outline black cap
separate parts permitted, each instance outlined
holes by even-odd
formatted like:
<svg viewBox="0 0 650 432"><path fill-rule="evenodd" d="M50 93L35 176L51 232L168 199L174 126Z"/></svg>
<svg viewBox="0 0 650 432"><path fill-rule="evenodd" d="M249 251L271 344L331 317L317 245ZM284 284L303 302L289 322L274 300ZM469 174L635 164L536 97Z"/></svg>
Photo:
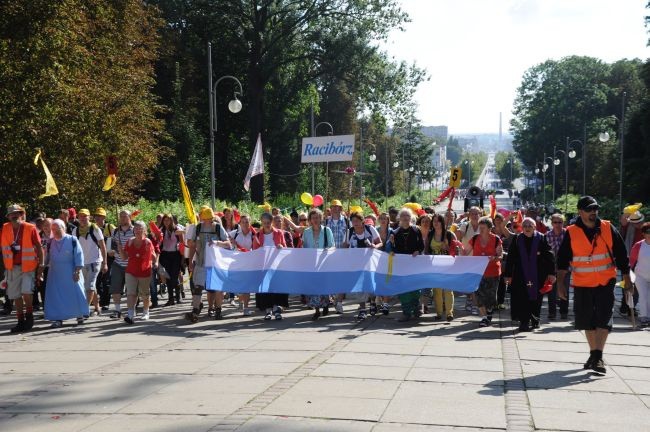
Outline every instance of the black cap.
<svg viewBox="0 0 650 432"><path fill-rule="evenodd" d="M595 199L591 196L582 196L578 201L577 206L578 210L599 209L599 205Z"/></svg>

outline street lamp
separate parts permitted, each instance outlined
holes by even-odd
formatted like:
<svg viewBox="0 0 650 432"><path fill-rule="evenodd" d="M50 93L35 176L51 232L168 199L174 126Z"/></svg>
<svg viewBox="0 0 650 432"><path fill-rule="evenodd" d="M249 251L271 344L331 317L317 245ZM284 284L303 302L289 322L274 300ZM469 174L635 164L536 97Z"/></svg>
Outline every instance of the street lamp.
<svg viewBox="0 0 650 432"><path fill-rule="evenodd" d="M233 76L228 75L220 77L213 85L213 79L211 55L211 43L208 41L208 69L209 99L210 133L211 191L211 206L214 211L215 207L215 152L214 148L215 134L218 130L217 115L217 95L216 90L219 83L226 79L234 80L240 91L234 91L233 99L228 104L228 110L234 114L241 112L242 104L237 97L243 94L241 82Z"/></svg>
<svg viewBox="0 0 650 432"><path fill-rule="evenodd" d="M474 161L465 160L463 163L468 166L468 189L471 185L471 165L475 164L474 163Z"/></svg>
<svg viewBox="0 0 650 432"><path fill-rule="evenodd" d="M569 192L568 175L568 161L570 156L569 153L569 139L567 136L566 146L566 150L558 150L554 153L555 161L554 159L554 165L559 167L560 161L558 154L562 154L564 158L565 168L565 214L568 210L568 196Z"/></svg>
<svg viewBox="0 0 650 432"><path fill-rule="evenodd" d="M622 111L620 119L614 115L610 116L612 118L618 121L619 125L619 151L620 155L619 168L619 213L622 213L623 209L623 186L624 164L624 138L625 116L625 110L626 92L623 92L622 99ZM599 134L599 140L602 142L607 142L610 138L609 133L605 132Z"/></svg>
<svg viewBox="0 0 650 432"><path fill-rule="evenodd" d="M511 158L506 161L506 162L510 164L510 183L511 189L513 186L513 166L514 158L511 157Z"/></svg>
<svg viewBox="0 0 650 432"><path fill-rule="evenodd" d="M324 125L328 126L329 130L328 135L330 136L334 135L334 130L332 124L328 122L319 122L319 123L315 125L313 130L314 134L314 137L317 136L317 131L319 126ZM325 202L329 202L329 162L326 162L326 189ZM313 168L313 163L312 166Z"/></svg>

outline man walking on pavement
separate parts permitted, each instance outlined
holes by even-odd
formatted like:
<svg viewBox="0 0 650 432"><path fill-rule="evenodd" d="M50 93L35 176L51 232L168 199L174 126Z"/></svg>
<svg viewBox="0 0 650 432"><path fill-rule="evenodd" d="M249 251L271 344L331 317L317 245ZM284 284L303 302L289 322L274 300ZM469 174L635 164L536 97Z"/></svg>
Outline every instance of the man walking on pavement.
<svg viewBox="0 0 650 432"><path fill-rule="evenodd" d="M606 374L603 358L603 352L608 335L612 328L612 317L614 302L614 288L616 281L616 268L620 270L627 288L633 288L630 278L630 266L624 242L620 234L611 223L598 217L599 204L592 196L582 196L578 202L579 216L575 224L568 227L558 252L557 261L557 278L558 294L561 299L567 300L567 287L564 279L570 265L572 269L572 283L574 290L575 329L585 331L590 350L590 355L583 369L591 369L601 374Z"/></svg>
<svg viewBox="0 0 650 432"><path fill-rule="evenodd" d="M325 225L331 229L334 240L334 245L337 249L342 248L348 248L348 237L350 226L350 222L348 218L342 214L343 206L340 200L334 199L331 203L331 216L326 219ZM336 302L335 307L336 313L341 314L343 313L343 304L342 302L345 296L344 294L338 294L336 297Z"/></svg>
<svg viewBox="0 0 650 432"><path fill-rule="evenodd" d="M24 221L25 211L21 206L15 204L8 207L6 215L10 222L3 224L0 244L1 246L7 284L7 292L9 299L15 302L18 324L10 330L12 334L32 329L33 325L33 291L35 284L35 278L41 278L43 271L43 251L39 234L35 226Z"/></svg>
<svg viewBox="0 0 650 432"><path fill-rule="evenodd" d="M96 286L99 299L99 304L102 311L108 311L108 307L110 303L110 270L115 257L110 256L112 248L111 241L115 230L115 226L106 222L106 218L107 214L104 208L99 207L94 211L93 216L94 222L101 231L105 242L105 248L107 252L105 264L108 270L104 273L100 272L97 277Z"/></svg>
<svg viewBox="0 0 650 432"><path fill-rule="evenodd" d="M97 294L97 280L100 272L104 274L108 271L107 262L107 253L104 238L102 231L96 224L89 221L90 213L89 209L81 209L78 214L79 222L79 226L74 229L72 235L78 238L84 257L84 266L82 270L84 282L84 286L89 305L94 305L93 315L100 315L99 304L99 300Z"/></svg>
<svg viewBox="0 0 650 432"><path fill-rule="evenodd" d="M112 256L115 258L111 268L111 280L110 291L114 305L115 311L110 318L121 318L121 299L125 284L126 270L128 263L128 259L124 259L120 256L119 247L124 247L129 240L134 237L134 233L133 226L131 222L131 213L126 210L122 210L119 214L119 227L114 232L111 242Z"/></svg>

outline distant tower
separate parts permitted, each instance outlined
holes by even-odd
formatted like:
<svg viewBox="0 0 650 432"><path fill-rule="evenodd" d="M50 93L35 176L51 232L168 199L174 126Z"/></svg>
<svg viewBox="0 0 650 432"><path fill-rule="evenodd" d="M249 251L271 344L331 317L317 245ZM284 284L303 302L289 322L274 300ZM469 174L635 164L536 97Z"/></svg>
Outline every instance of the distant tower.
<svg viewBox="0 0 650 432"><path fill-rule="evenodd" d="M502 146L502 114L500 111L499 116L499 135L498 146L498 150L501 150Z"/></svg>

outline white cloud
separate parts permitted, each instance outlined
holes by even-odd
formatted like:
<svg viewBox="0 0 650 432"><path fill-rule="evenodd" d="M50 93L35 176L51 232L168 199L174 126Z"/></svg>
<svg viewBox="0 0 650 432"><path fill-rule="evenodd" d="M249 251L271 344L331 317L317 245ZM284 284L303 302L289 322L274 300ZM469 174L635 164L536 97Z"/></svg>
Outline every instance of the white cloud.
<svg viewBox="0 0 650 432"><path fill-rule="evenodd" d="M504 130L508 130L514 96L525 70L550 58L558 59L570 55L585 55L597 57L609 62L622 58L648 57L647 36L643 17L650 12L645 9L646 0L402 0L402 8L410 14L412 22L406 25L405 32L393 32L384 48L397 59L415 62L429 71L432 80L421 85L416 97L419 104L419 115L425 125L447 124L451 133L497 132L499 111L503 112Z"/></svg>

